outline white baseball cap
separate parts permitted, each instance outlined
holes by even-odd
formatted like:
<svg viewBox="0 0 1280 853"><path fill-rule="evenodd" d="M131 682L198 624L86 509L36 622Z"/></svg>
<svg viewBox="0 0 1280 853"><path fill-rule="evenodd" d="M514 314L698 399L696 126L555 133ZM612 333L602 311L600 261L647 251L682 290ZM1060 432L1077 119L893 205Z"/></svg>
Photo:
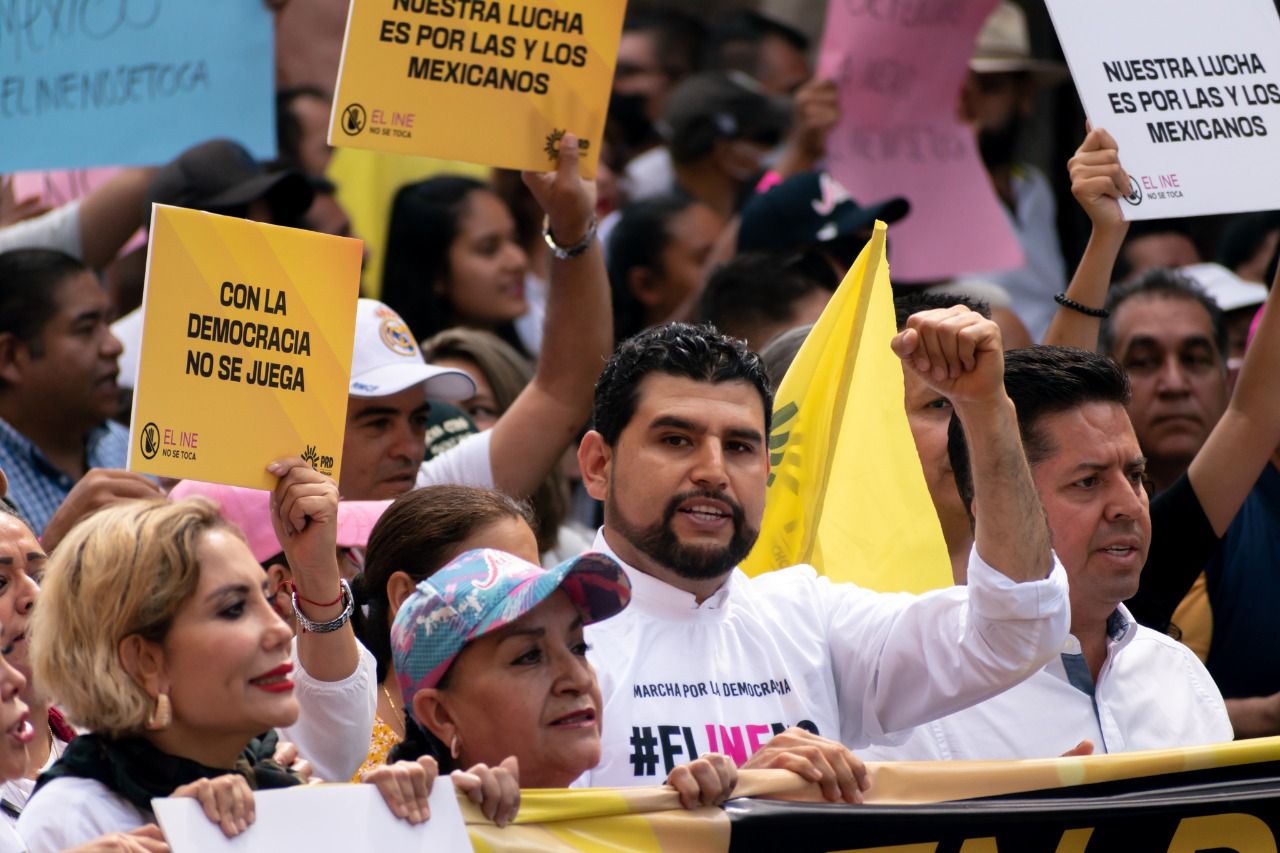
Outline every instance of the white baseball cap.
<svg viewBox="0 0 1280 853"><path fill-rule="evenodd" d="M362 298L358 301L349 395L357 397L381 397L396 394L418 383L423 384L428 399L462 400L475 396L476 386L471 377L463 371L438 367L426 363L410 330L397 313L379 301Z"/></svg>
<svg viewBox="0 0 1280 853"><path fill-rule="evenodd" d="M1219 307L1224 312L1261 305L1266 301L1268 292L1264 285L1246 281L1224 266L1214 263L1203 263L1183 267L1180 271L1195 281Z"/></svg>

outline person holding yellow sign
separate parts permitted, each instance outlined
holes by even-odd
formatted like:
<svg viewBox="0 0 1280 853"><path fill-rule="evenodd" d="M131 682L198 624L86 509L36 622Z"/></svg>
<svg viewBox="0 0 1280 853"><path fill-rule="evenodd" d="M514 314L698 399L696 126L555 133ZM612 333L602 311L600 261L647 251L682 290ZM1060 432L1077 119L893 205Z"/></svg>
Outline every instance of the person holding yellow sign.
<svg viewBox="0 0 1280 853"><path fill-rule="evenodd" d="M340 485L344 500L376 500L394 498L416 486L455 483L495 489L521 499L535 492L589 417L593 384L613 345L608 281L600 245L596 238L595 183L579 176L579 150L574 136L567 134L559 148L556 171L547 173L524 172L525 182L547 215L544 233L553 255L542 349L534 378L493 427L424 463L427 399L462 399L472 396L475 387L465 375L452 373L463 381L446 382L443 372L426 365L411 331L400 316L382 304L364 299L357 325Z"/></svg>

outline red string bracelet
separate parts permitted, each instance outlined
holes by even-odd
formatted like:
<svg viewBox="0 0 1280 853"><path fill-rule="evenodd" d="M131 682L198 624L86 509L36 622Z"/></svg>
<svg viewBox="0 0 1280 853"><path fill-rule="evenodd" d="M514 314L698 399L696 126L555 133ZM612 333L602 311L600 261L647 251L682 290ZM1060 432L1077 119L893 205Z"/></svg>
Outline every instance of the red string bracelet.
<svg viewBox="0 0 1280 853"><path fill-rule="evenodd" d="M289 585L293 594L297 595L299 600L305 603L310 604L316 607L329 607L334 606L342 602L343 598L343 591L340 584L338 596L333 600L329 602L319 602L306 598L299 593L296 584L290 583Z"/></svg>

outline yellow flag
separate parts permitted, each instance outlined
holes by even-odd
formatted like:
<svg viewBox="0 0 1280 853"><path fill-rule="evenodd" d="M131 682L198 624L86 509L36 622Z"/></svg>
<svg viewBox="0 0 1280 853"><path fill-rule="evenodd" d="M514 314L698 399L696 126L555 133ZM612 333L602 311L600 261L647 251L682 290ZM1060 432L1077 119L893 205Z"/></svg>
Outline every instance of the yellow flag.
<svg viewBox="0 0 1280 853"><path fill-rule="evenodd" d="M873 235L816 323L782 381L775 402L770 447L772 469L759 541L741 567L750 575L805 562L834 580L851 581L875 590L916 592L952 585L949 557L906 418L902 369L889 344L896 331L885 247L887 225L876 221Z"/></svg>

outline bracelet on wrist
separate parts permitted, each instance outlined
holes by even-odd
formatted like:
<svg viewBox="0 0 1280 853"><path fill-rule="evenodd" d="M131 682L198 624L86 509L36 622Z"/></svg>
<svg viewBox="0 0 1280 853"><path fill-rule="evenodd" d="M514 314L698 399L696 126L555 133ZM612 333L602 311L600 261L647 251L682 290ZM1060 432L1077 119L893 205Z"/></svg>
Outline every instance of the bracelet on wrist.
<svg viewBox="0 0 1280 853"><path fill-rule="evenodd" d="M564 246L557 241L550 228L549 217L544 217L544 223L542 232L544 240L555 258L562 260L573 258L583 254L589 247L597 234L598 221L593 213L585 235L576 243L569 246Z"/></svg>
<svg viewBox="0 0 1280 853"><path fill-rule="evenodd" d="M339 604L343 599L343 591L340 583L338 594L333 600L326 602L321 602L310 599L300 594L295 583L290 582L289 586L292 593L296 593L299 600L303 603L309 604L318 607L331 607Z"/></svg>
<svg viewBox="0 0 1280 853"><path fill-rule="evenodd" d="M1104 308L1092 308L1067 297L1065 293L1056 293L1053 298L1056 303L1066 308L1088 316L1101 319L1105 319L1109 317L1111 312Z"/></svg>
<svg viewBox="0 0 1280 853"><path fill-rule="evenodd" d="M345 579L339 579L340 595L339 599L343 604L343 611L335 618L325 622L315 622L309 619L301 610L300 603L301 599L297 591L296 585L292 585L291 598L293 612L298 624L304 631L312 633L329 633L337 630L347 623L351 616L354 608L354 599L349 585ZM336 601L326 605L308 601L313 606L332 606Z"/></svg>

